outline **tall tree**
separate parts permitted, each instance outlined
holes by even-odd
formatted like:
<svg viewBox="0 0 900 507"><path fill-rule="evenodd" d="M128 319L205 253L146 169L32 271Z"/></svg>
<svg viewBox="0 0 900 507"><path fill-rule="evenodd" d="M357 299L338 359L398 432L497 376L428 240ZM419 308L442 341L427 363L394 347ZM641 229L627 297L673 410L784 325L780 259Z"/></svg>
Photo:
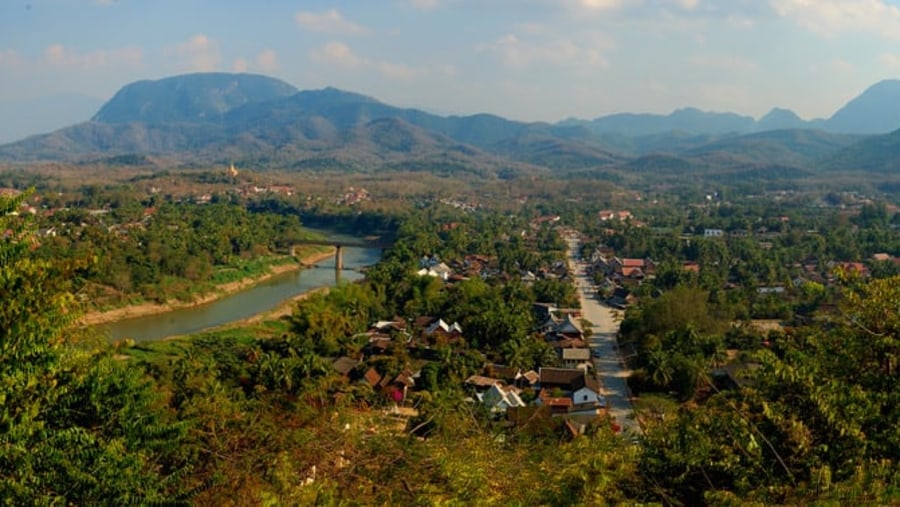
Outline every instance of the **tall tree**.
<svg viewBox="0 0 900 507"><path fill-rule="evenodd" d="M17 198L0 197L0 231L6 231L0 240L0 358L0 497L11 504L27 505L42 504L143 503L179 497L177 487L167 479L181 469L177 449L182 426L170 423L159 409L158 396L140 372L112 360L108 352L70 343L71 325L78 313L74 297L67 291L75 266L33 259L31 249L34 240L25 219L9 214L20 206L26 194Z"/></svg>

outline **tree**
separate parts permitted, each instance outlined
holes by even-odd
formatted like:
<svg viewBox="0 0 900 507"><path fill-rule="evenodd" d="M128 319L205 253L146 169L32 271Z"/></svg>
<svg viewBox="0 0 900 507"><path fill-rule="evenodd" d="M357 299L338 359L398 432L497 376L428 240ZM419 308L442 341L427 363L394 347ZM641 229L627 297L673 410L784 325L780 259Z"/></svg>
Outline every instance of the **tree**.
<svg viewBox="0 0 900 507"><path fill-rule="evenodd" d="M13 504L70 503L74 504L155 502L180 497L177 485L167 480L183 466L176 454L183 425L172 424L159 409L158 397L141 372L115 362L102 347L75 346L69 339L78 307L67 289L78 265L36 260L31 255L32 236L25 220L8 214L19 206L27 194L14 199L0 196L0 230L8 231L0 240L0 372L0 498Z"/></svg>

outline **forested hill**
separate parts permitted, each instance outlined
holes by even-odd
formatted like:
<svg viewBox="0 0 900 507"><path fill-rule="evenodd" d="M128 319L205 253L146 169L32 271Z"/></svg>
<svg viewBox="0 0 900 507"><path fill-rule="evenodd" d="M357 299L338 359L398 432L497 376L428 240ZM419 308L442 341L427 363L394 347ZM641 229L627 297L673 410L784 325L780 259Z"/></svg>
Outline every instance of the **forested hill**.
<svg viewBox="0 0 900 507"><path fill-rule="evenodd" d="M202 73L133 83L122 88L90 121L0 147L0 160L15 161L50 160L100 160L123 155L158 157L189 163L217 163L235 161L249 167L369 171L398 168L430 171L445 174L468 172L492 177L519 174L557 174L572 171L618 171L627 174L637 161L649 173L666 175L669 163L659 167L646 163L662 156L707 177L721 169L759 175L810 174L828 167L884 167L882 160L894 156L892 151L851 148L862 136L828 133L823 130L850 132L866 123L866 132L888 131L889 127L900 128L900 81L886 81L874 86L826 121L806 122L787 109L776 109L758 121L731 113L710 113L686 107L669 115L614 115L590 121L570 120L556 124L512 121L495 115L440 116L416 109L397 107L367 96L331 88L301 91L280 80L252 74ZM840 165L831 158L841 150Z"/></svg>
<svg viewBox="0 0 900 507"><path fill-rule="evenodd" d="M156 81L139 81L125 86L98 111L91 121L106 123L124 123L139 122L153 124L184 122L207 122L216 121L229 111L246 104L286 97L297 93L297 89L288 83L265 76L245 74L205 73L176 76Z"/></svg>

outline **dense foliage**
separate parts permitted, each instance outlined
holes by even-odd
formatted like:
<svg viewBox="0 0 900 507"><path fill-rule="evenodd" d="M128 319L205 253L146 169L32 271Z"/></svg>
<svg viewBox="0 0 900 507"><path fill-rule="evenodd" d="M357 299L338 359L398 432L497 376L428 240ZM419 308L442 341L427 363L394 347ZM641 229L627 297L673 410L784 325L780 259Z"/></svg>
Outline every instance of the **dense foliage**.
<svg viewBox="0 0 900 507"><path fill-rule="evenodd" d="M119 304L140 298L161 302L171 299L191 300L197 295L218 285L266 273L270 264L288 252L293 241L309 238L296 215L261 211L252 213L244 205L224 202L196 204L161 201L146 208L130 195L112 202L113 207L90 212L83 208L60 209L44 220L45 229L37 255L45 259L102 258L81 274L82 289L96 307Z"/></svg>
<svg viewBox="0 0 900 507"><path fill-rule="evenodd" d="M36 259L31 252L33 233L23 219L7 214L21 204L19 199L0 198L0 230L8 231L0 241L0 293L3 303L0 317L0 497L8 504L127 503L176 499L187 492L179 479L187 469L181 454L185 425L169 417L162 398L139 367L115 360L107 348L73 343L69 324L73 321L75 304L68 290L73 273L81 266Z"/></svg>
<svg viewBox="0 0 900 507"><path fill-rule="evenodd" d="M349 503L384 504L449 503L546 504L646 502L678 505L760 503L890 504L900 498L900 413L899 278L841 278L826 290L797 291L789 309L804 309L792 327L763 334L742 322L738 295L723 288L754 255L749 242L706 240L687 246L677 238L647 238L647 245L669 240L677 255L661 260L657 275L623 319L620 344L636 368L631 385L641 398L667 400L638 414L645 433L636 443L614 434L609 425L596 425L574 440L540 412L516 425L496 418L468 399L462 382L490 361L526 369L559 364L557 355L536 333L532 304L539 301L577 304L577 296L564 276L565 245L551 225L533 223L518 215L430 206L411 211L399 228L396 243L362 283L342 285L302 300L288 319L199 335L192 339L112 347L87 340L74 327L73 284L97 271L92 255L112 258L135 245L100 248L102 241L53 261L38 247L27 221L7 214L22 202L3 198L0 210L0 293L4 301L0 321L0 497L13 504L149 503L181 500L214 505ZM181 245L152 224L201 220L184 245L203 241L205 228L236 241L206 237L209 259L238 257L261 238L238 239L257 225L276 231L282 222L223 204L194 208L161 204L137 244ZM437 337L420 347L391 346L342 373L333 365L339 357L360 358L370 339L363 333L374 320L437 316L466 330L459 342ZM381 379L419 370L416 387L399 407L361 378L370 370ZM423 263L436 261L479 274L449 281L416 274ZM596 233L594 243L618 241L623 252L645 232L626 226ZM683 273L681 255L709 266L709 273ZM736 382L722 383L720 369L741 364ZM837 251L826 234L818 252ZM746 268L756 284L763 275L755 266ZM890 231L889 222L880 221L872 230ZM820 240L803 236L797 241L818 244ZM532 282L533 272L548 275Z"/></svg>

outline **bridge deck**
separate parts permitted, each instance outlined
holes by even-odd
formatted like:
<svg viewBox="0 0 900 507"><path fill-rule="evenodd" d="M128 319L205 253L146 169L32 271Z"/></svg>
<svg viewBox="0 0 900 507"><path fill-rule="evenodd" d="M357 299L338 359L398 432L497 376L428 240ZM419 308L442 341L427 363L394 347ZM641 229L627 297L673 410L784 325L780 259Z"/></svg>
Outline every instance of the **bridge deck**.
<svg viewBox="0 0 900 507"><path fill-rule="evenodd" d="M296 240L291 242L296 245L318 245L323 246L348 247L382 249L386 249L392 246L392 244L384 241L367 241L361 240L357 241L347 240Z"/></svg>

